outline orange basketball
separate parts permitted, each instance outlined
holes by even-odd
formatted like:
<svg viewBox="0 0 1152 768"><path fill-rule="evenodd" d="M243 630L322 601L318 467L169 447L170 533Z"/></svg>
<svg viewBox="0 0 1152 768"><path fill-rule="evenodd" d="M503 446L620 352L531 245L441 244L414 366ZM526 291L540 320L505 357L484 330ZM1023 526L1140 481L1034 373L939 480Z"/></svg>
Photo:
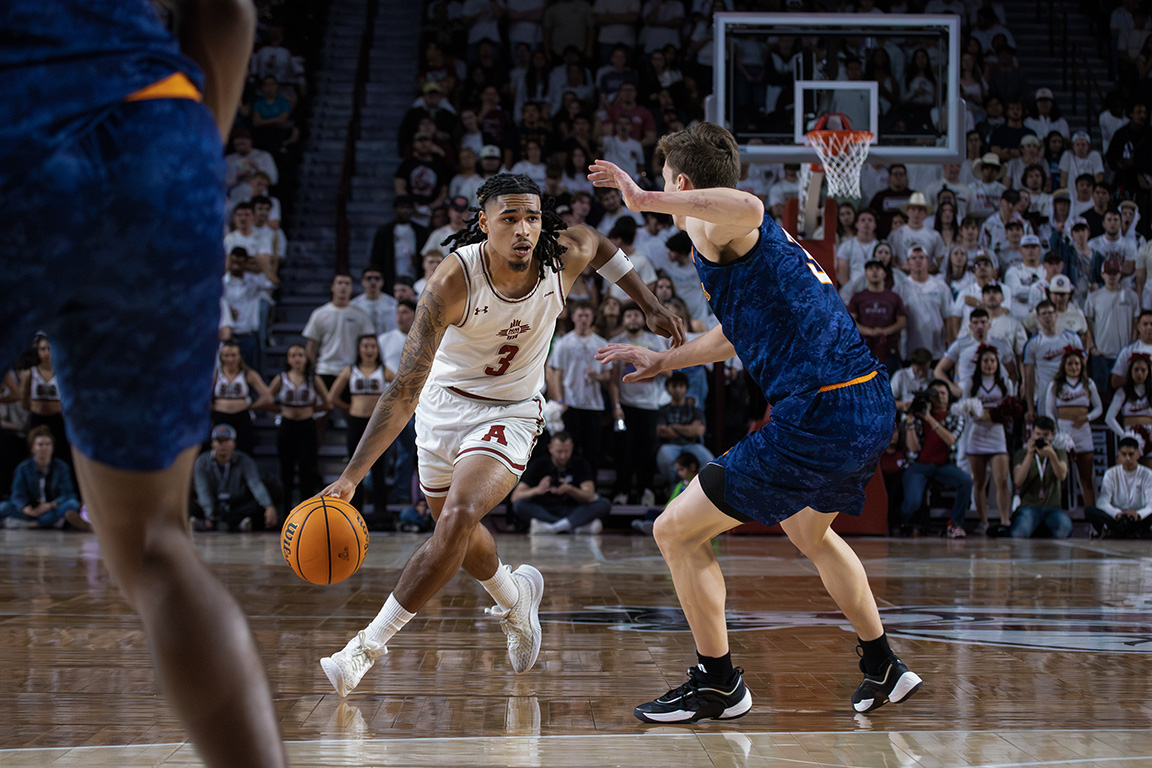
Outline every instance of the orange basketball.
<svg viewBox="0 0 1152 768"><path fill-rule="evenodd" d="M319 497L306 500L291 511L282 529L282 553L286 561L300 578L315 584L335 584L348 578L360 568L366 556L369 540L366 524L357 510L350 504L334 497Z"/></svg>

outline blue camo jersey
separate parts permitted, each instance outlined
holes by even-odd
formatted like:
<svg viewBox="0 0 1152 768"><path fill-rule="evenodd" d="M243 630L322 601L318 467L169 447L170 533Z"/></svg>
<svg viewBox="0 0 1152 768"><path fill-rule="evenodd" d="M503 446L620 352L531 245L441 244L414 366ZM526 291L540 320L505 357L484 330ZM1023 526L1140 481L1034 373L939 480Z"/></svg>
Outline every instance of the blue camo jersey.
<svg viewBox="0 0 1152 768"><path fill-rule="evenodd" d="M8 179L20 177L85 128L85 118L96 118L104 111L117 105L123 98L176 72L185 73L201 92L204 80L197 65L181 53L177 41L160 21L148 0L0 0L0 188Z"/></svg>
<svg viewBox="0 0 1152 768"><path fill-rule="evenodd" d="M726 264L714 264L693 251L693 259L708 301L737 353L771 405L788 396L814 392L821 387L846 382L877 370L879 363L862 340L855 324L829 278L812 258L766 213L760 228L759 242L745 255Z"/></svg>

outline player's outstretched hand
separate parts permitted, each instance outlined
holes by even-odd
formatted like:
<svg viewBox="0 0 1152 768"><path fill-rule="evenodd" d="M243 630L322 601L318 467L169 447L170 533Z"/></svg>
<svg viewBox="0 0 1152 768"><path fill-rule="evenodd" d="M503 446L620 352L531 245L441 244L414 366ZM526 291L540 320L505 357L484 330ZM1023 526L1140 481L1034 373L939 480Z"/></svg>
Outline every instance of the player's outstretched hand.
<svg viewBox="0 0 1152 768"><path fill-rule="evenodd" d="M650 379L664 369L660 364L660 353L636 345L621 343L613 343L600 348L595 355L595 359L604 365L616 362L623 362L631 364L635 369L624 376L623 381L629 383Z"/></svg>
<svg viewBox="0 0 1152 768"><path fill-rule="evenodd" d="M317 495L325 497L336 497L347 502L351 502L356 489L356 485L342 476L336 480Z"/></svg>
<svg viewBox="0 0 1152 768"><path fill-rule="evenodd" d="M629 175L613 163L605 160L596 160L589 167L588 179L593 182L594 187L609 187L618 189L622 195L625 206L631 210L638 213L642 211L643 207L642 199L644 192Z"/></svg>
<svg viewBox="0 0 1152 768"><path fill-rule="evenodd" d="M680 317L661 305L659 308L646 310L647 325L651 331L663 337L670 338L672 347L678 347L684 343L685 339L683 323Z"/></svg>

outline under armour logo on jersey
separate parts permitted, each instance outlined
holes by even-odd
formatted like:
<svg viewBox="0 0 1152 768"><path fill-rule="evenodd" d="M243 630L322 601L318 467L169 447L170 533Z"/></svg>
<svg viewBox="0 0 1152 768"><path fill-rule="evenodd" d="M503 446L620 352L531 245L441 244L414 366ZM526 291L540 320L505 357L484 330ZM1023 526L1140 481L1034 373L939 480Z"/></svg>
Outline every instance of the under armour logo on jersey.
<svg viewBox="0 0 1152 768"><path fill-rule="evenodd" d="M474 315L478 315L482 313L487 314L489 309L489 305L484 305L486 306L476 308L474 311Z"/></svg>
<svg viewBox="0 0 1152 768"><path fill-rule="evenodd" d="M505 338L510 341L515 340L520 334L528 332L532 328L527 324L521 324L518 319L514 319L508 328L499 332L498 335Z"/></svg>

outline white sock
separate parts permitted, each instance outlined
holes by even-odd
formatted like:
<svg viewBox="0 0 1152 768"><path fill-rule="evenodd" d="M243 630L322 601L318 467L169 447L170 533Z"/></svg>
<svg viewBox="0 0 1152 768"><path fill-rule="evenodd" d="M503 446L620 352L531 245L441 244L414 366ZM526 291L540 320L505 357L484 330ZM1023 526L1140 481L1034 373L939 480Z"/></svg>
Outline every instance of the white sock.
<svg viewBox="0 0 1152 768"><path fill-rule="evenodd" d="M368 626L365 631L368 641L375 644L384 645L409 621L416 615L409 612L403 608L391 593L381 610Z"/></svg>
<svg viewBox="0 0 1152 768"><path fill-rule="evenodd" d="M550 527L553 533L563 533L572 529L572 526L568 518L564 518L550 525Z"/></svg>
<svg viewBox="0 0 1152 768"><path fill-rule="evenodd" d="M491 578L479 582L501 608L510 609L515 606L519 595L519 587L513 578L510 568L501 562Z"/></svg>

